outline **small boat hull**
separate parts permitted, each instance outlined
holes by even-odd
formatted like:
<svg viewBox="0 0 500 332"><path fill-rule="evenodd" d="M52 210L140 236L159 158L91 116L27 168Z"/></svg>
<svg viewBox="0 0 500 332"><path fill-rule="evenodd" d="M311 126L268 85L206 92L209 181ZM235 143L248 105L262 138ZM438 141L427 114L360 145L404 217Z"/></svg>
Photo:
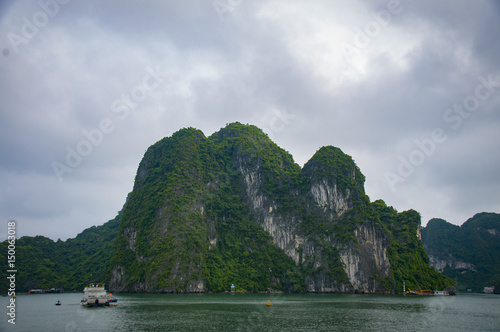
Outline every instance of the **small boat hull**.
<svg viewBox="0 0 500 332"><path fill-rule="evenodd" d="M107 305L106 301L96 301L88 300L86 301L82 300L81 303L83 306L92 307L98 307L105 306Z"/></svg>
<svg viewBox="0 0 500 332"><path fill-rule="evenodd" d="M422 296L446 296L450 294L446 291L439 291L423 290L413 291L415 290L410 290L406 292L407 295Z"/></svg>
<svg viewBox="0 0 500 332"><path fill-rule="evenodd" d="M446 291L434 291L434 295L437 296L447 296L450 294Z"/></svg>
<svg viewBox="0 0 500 332"><path fill-rule="evenodd" d="M422 296L433 296L434 294L435 293L429 290L420 290L416 291L412 290L410 290L406 293L409 295Z"/></svg>

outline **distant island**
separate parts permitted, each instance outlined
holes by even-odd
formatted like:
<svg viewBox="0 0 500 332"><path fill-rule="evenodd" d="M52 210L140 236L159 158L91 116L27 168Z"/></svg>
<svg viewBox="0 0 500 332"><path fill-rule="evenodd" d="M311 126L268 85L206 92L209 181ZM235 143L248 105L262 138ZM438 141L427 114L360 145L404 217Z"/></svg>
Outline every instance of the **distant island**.
<svg viewBox="0 0 500 332"><path fill-rule="evenodd" d="M420 237L420 214L413 210L399 212L379 199L371 203L364 189L364 177L352 158L333 146L321 147L302 168L295 163L291 155L271 141L268 136L255 126L232 123L208 137L195 128L184 128L152 145L146 152L138 168L133 189L116 218L100 226L87 229L73 239L55 242L42 236L21 238L17 242L18 290L56 288L80 290L91 281L106 283L112 292L180 293L191 292L225 292L234 284L238 292L280 291L287 292L401 293L405 282L407 289L453 290L455 282L432 267ZM2 266L2 282L6 283L4 275L7 268ZM6 242L0 244L2 250L6 249Z"/></svg>
<svg viewBox="0 0 500 332"><path fill-rule="evenodd" d="M432 219L422 231L422 238L425 249L430 258L430 262L438 271L455 280L459 291L472 291L477 292L488 291L500 293L500 214L494 213L478 213L460 226L453 225L441 219Z"/></svg>

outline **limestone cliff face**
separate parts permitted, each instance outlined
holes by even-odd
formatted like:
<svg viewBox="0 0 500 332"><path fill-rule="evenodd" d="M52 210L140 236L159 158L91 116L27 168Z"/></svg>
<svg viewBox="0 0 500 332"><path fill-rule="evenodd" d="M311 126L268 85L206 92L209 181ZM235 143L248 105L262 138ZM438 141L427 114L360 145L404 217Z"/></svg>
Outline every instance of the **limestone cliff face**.
<svg viewBox="0 0 500 332"><path fill-rule="evenodd" d="M355 230L355 239L359 246L355 246L352 242L345 250L340 250L340 258L345 267L348 278L354 289L367 292L380 292L382 290L375 277L382 278L390 277L390 264L387 255L387 249L390 243L388 236L378 229L372 226L363 225Z"/></svg>
<svg viewBox="0 0 500 332"><path fill-rule="evenodd" d="M325 211L330 210L333 216L341 217L349 208L350 189L346 189L345 195L337 189L336 183L331 188L328 184L326 180L322 180L321 182L315 183L310 187L310 193L313 199L314 203L321 207Z"/></svg>
<svg viewBox="0 0 500 332"><path fill-rule="evenodd" d="M255 220L262 228L272 236L275 245L281 249L298 264L299 262L299 255L298 250L304 242L303 238L297 234L297 230L300 220L296 215L292 214L284 215L278 211L277 203L270 197L264 194L263 175L261 174L260 165L248 165L246 161L242 156L237 156L237 167L243 178L243 189L249 206L252 212L257 216Z"/></svg>
<svg viewBox="0 0 500 332"><path fill-rule="evenodd" d="M472 264L467 262L462 261L454 257L450 254L444 258L430 254L429 253L430 264L434 267L440 272L444 272L445 268L448 267L452 269L463 274L467 272L475 272L477 271L476 267Z"/></svg>
<svg viewBox="0 0 500 332"><path fill-rule="evenodd" d="M390 265L387 255L387 249L390 243L389 237L380 227L376 227L367 221L353 228L350 242L339 242L335 236L329 236L324 239L337 250L342 268L347 278L342 282L328 276L328 263L323 256L324 242L319 240L317 236L306 236L300 226L304 217L296 211L284 213L277 202L264 193L263 175L259 164L248 165L240 155L237 159L238 168L242 175L244 191L253 214L257 215L256 222L273 237L274 243L298 264L310 264L316 271L305 279L307 292L385 292L378 280L391 277ZM314 158L303 168L304 181L308 184L302 200L308 213L319 215L327 222L333 224L341 224L348 221L342 219L346 212L354 208L356 202L354 197L360 198L364 196L364 189L356 181L356 166L353 161L344 169L343 180L356 185L341 190L338 181L339 170L328 169L328 165L324 165ZM333 151L337 154L342 153L331 147L326 147L327 153ZM298 191L291 194L299 195ZM327 175L322 178L320 174Z"/></svg>

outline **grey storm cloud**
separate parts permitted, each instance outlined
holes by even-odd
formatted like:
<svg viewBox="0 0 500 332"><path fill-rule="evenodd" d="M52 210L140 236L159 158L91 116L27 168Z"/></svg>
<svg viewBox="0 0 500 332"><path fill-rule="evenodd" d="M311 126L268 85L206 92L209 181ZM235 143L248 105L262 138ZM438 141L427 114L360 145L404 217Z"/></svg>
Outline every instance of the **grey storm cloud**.
<svg viewBox="0 0 500 332"><path fill-rule="evenodd" d="M117 215L132 188L135 172L148 146L184 127L200 128L207 136L234 121L258 125L302 166L320 146L335 145L353 157L366 177L366 191L372 200L382 199L400 211L412 208L422 213L422 224L437 216L459 225L479 211L500 212L499 144L500 140L500 63L499 56L500 6L497 1L412 1L408 0L360 1L249 1L245 0L129 1L42 0L38 1L1 1L0 15L0 218L5 224L12 219L18 220L18 236L42 234L53 239L74 237L85 228L103 223Z"/></svg>

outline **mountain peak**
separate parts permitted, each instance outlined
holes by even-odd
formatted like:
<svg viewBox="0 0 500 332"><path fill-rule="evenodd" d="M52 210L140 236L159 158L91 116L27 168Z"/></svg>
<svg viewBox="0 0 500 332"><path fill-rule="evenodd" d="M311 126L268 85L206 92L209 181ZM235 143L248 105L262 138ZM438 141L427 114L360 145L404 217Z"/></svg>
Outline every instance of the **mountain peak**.
<svg viewBox="0 0 500 332"><path fill-rule="evenodd" d="M351 156L344 153L340 148L329 145L330 146L324 146L317 150L311 159L304 165L303 172L307 174L312 178L317 180L321 179L325 179L329 185L336 185L343 193L348 193L351 198L358 203L369 204L369 199L366 195L364 189L364 184L365 178Z"/></svg>
<svg viewBox="0 0 500 332"><path fill-rule="evenodd" d="M227 124L217 132L215 132L212 136L220 139L225 138L238 138L236 137L245 138L251 138L259 140L265 139L270 141L267 135L259 128L253 125L245 124L238 122L235 122Z"/></svg>

